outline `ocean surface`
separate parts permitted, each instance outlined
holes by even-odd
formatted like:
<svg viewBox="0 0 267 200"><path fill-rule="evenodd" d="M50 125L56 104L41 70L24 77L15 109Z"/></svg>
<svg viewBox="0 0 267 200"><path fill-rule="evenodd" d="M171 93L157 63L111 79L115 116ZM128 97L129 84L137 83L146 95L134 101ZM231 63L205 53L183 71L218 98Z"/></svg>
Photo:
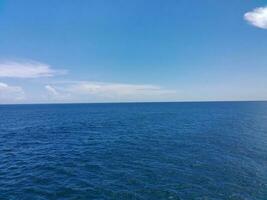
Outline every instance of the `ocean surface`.
<svg viewBox="0 0 267 200"><path fill-rule="evenodd" d="M180 199L189 200L267 200L267 102L210 102L208 103L134 103L112 104L73 104L51 105L0 105L0 200L48 200L129 199L147 199L157 200L161 199L174 200Z"/></svg>

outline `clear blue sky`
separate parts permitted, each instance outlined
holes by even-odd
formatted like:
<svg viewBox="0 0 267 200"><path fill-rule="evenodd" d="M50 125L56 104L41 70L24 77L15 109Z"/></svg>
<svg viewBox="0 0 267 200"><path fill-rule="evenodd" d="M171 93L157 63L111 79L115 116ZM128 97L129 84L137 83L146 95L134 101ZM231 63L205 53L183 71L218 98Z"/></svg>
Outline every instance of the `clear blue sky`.
<svg viewBox="0 0 267 200"><path fill-rule="evenodd" d="M225 0L221 1L209 0L133 0L83 0L43 1L29 0L25 1L15 0L0 0L0 103L63 102L95 102L118 101L191 101L214 100L262 100L267 99L267 29L251 25L244 17L245 13L267 5L267 1L259 0Z"/></svg>

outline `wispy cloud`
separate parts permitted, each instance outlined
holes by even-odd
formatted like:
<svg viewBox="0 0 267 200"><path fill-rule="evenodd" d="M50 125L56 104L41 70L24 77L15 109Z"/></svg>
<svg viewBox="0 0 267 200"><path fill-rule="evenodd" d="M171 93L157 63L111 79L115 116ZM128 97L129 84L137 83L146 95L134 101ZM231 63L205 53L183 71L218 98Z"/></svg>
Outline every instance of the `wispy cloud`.
<svg viewBox="0 0 267 200"><path fill-rule="evenodd" d="M58 96L59 94L55 88L50 85L46 85L45 88L49 94L50 95L54 96Z"/></svg>
<svg viewBox="0 0 267 200"><path fill-rule="evenodd" d="M48 101L53 101L62 102L69 101L71 102L73 98L71 94L63 88L59 89L58 89L55 87L51 85L45 85L45 89L47 93L47 97L46 95Z"/></svg>
<svg viewBox="0 0 267 200"><path fill-rule="evenodd" d="M140 95L149 95L153 94L158 95L169 93L173 93L173 91L167 90L165 90L158 86L150 85L131 84L111 83L105 83L99 82L101 83L87 82L81 82L81 83L73 85L68 89L72 92L74 92L80 94L93 94L107 96L119 96Z"/></svg>
<svg viewBox="0 0 267 200"><path fill-rule="evenodd" d="M34 61L25 61L21 62L13 61L4 61L0 62L0 77L13 78L31 78L46 77L50 77L54 76L58 74L66 73L66 71L64 70L58 70L52 69L49 65L42 63Z"/></svg>
<svg viewBox="0 0 267 200"><path fill-rule="evenodd" d="M54 99L62 100L77 101L139 101L146 100L150 101L157 100L161 100L172 97L176 94L176 91L172 90L165 89L161 87L153 85L137 84L112 83L98 82L72 82L69 84L65 83L57 86L46 85L45 88L50 96L54 97Z"/></svg>
<svg viewBox="0 0 267 200"><path fill-rule="evenodd" d="M17 86L12 86L2 82L0 82L0 103L10 103L19 101L24 100L25 100L25 93L23 89L21 87Z"/></svg>
<svg viewBox="0 0 267 200"><path fill-rule="evenodd" d="M258 28L267 29L267 6L265 7L261 7L257 8L252 11L245 13L244 18L246 20L252 25L258 27Z"/></svg>

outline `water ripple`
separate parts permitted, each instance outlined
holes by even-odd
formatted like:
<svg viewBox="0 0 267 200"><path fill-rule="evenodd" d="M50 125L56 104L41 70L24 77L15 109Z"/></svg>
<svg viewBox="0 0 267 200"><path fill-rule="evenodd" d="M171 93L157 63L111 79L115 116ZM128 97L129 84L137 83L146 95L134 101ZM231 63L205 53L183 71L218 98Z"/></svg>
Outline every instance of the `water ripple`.
<svg viewBox="0 0 267 200"><path fill-rule="evenodd" d="M182 199L209 200L267 200L267 103L259 102L228 103L177 103L109 104L43 105L0 106L0 199L7 200L28 199L80 199L167 199L178 200Z"/></svg>

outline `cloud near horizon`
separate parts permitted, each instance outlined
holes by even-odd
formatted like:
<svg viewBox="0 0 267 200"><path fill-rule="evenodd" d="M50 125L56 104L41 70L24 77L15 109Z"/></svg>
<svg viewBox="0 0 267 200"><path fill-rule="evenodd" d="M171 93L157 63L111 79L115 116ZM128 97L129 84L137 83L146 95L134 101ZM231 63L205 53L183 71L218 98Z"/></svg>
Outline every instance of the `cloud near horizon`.
<svg viewBox="0 0 267 200"><path fill-rule="evenodd" d="M248 12L244 14L244 19L250 23L252 25L259 28L263 29L267 29L267 5L266 7L262 7L256 8L252 11Z"/></svg>
<svg viewBox="0 0 267 200"><path fill-rule="evenodd" d="M6 83L0 82L0 103L4 103L31 102L75 102L99 102L142 101L157 101L170 99L177 93L173 90L169 90L158 86L145 84L110 83L104 82L74 81L66 81L62 80L57 83L57 79L52 79L51 82L46 82L45 86L41 81L34 86L22 84L28 88L28 99L25 98L25 93L22 87L10 85L10 82ZM10 81L14 81L14 79L29 79L47 77L53 77L59 74L63 74L67 71L52 69L50 65L34 61L25 61L21 62L15 61L0 62L0 78L10 79ZM36 88L40 87L44 87L40 91Z"/></svg>
<svg viewBox="0 0 267 200"><path fill-rule="evenodd" d="M34 61L25 61L21 62L13 61L3 61L5 62L0 62L0 77L9 78L32 78L49 77L53 77L53 76L66 73L66 70L56 70L52 69L49 65L42 63Z"/></svg>
<svg viewBox="0 0 267 200"><path fill-rule="evenodd" d="M103 101L130 101L151 100L156 99L161 100L175 95L177 91L164 89L158 86L151 85L133 84L114 83L96 82L79 82L75 83L67 84L53 86L51 85L46 85L45 88L47 91L50 98L55 100L76 101L97 101L101 99L106 99Z"/></svg>
<svg viewBox="0 0 267 200"><path fill-rule="evenodd" d="M0 103L7 103L20 101L25 100L25 93L23 89L21 87L17 86L12 86L2 82L0 82Z"/></svg>

